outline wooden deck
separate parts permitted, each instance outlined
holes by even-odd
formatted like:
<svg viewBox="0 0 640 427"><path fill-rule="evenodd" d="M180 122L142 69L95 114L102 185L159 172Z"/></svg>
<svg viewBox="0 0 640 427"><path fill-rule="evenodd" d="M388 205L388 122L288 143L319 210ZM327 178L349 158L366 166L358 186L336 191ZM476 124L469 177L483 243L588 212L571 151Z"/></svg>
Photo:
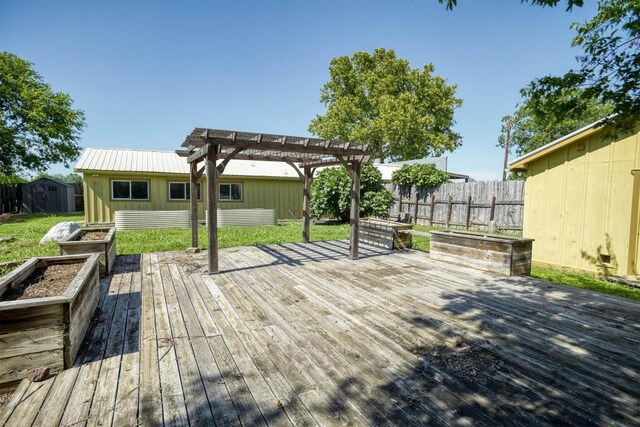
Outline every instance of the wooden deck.
<svg viewBox="0 0 640 427"><path fill-rule="evenodd" d="M22 383L0 417L0 425L221 425L403 425L569 425L636 424L640 422L640 304L526 278L495 276L431 260L427 254L415 251L389 252L364 246L361 260L349 261L346 241L226 249L221 251L221 275L208 276L204 254L162 253L118 258L113 277L103 280L99 309L74 367L42 383Z"/></svg>

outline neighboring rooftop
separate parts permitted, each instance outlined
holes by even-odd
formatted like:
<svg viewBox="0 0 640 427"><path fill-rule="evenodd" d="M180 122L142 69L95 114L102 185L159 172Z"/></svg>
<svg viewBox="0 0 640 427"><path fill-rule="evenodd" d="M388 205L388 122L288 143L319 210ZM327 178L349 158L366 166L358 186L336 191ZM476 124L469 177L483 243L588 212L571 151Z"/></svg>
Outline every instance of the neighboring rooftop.
<svg viewBox="0 0 640 427"><path fill-rule="evenodd" d="M180 156L173 151L157 151L107 148L87 148L82 154L74 170L78 172L111 172L134 173L181 174L189 174L189 165L186 159ZM288 164L281 162L242 160L235 159L226 166L224 176L238 176L288 178L298 179L298 175Z"/></svg>
<svg viewBox="0 0 640 427"><path fill-rule="evenodd" d="M189 165L186 159L171 151L144 150L111 148L87 148L80 157L74 170L76 172L113 172L130 173L179 174L189 174ZM277 178L293 178L298 179L297 173L285 162L234 159L225 167L224 176L270 177ZM433 164L439 169L446 171L447 165L447 157L436 157L400 162L373 164L381 171L383 180L390 181L393 172L405 164ZM469 176L455 173L447 172L451 179L460 179L469 180Z"/></svg>

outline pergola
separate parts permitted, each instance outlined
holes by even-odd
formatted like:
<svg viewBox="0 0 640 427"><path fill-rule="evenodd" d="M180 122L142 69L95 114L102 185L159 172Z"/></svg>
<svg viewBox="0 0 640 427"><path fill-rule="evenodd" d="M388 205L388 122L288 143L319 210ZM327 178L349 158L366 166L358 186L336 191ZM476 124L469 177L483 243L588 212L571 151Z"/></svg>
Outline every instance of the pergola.
<svg viewBox="0 0 640 427"><path fill-rule="evenodd" d="M368 150L366 144L313 138L234 131L200 128L195 128L186 138L182 145L184 149L175 151L179 155L185 157L190 165L191 235L193 249L198 247L197 180L206 173L207 187L208 260L210 274L218 272L217 204L218 200L217 178L223 173L228 162L233 159L285 162L293 168L304 183L303 192L303 229L302 238L304 243L309 243L310 205L310 188L314 173L318 167L344 164L351 178L350 237L350 259L358 259L360 179L361 164L369 159L371 154ZM204 166L199 166L200 162L204 162Z"/></svg>

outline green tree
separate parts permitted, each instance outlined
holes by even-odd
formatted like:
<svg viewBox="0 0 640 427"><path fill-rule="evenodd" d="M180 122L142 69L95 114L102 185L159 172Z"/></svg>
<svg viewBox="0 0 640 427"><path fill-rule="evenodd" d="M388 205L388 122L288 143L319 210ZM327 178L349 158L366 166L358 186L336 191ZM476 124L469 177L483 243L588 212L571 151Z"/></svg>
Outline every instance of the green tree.
<svg viewBox="0 0 640 427"><path fill-rule="evenodd" d="M13 176L24 170L33 171L44 171L49 164L63 162L67 167L69 162L75 160L81 151L77 142L84 125L84 115L82 111L72 109L72 100L67 94L54 91L32 67L30 63L9 52L0 52L0 165L2 176Z"/></svg>
<svg viewBox="0 0 640 427"><path fill-rule="evenodd" d="M571 45L581 47L585 54L578 58L578 67L560 76L548 76L532 81L525 90L535 106L541 100L551 97L563 99L559 94L572 89L580 89L582 100L598 100L612 105L614 114L605 119L615 129L625 131L634 128L640 118L640 0L599 0L598 11L595 17L585 23L576 23L571 26L577 33ZM573 102L559 102L554 105L553 114L565 114L572 110Z"/></svg>
<svg viewBox="0 0 640 427"><path fill-rule="evenodd" d="M584 97L581 90L567 89L559 93L551 94L544 98L540 97L534 99L526 97L527 91L522 92L525 96L524 101L518 106L513 114L502 117L502 132L498 139L498 146L504 148L506 141L505 137L508 123L511 122L511 132L510 147L519 157L578 129L605 117L611 113L613 107L596 100ZM574 107L562 114L553 114L558 103L570 104Z"/></svg>
<svg viewBox="0 0 640 427"><path fill-rule="evenodd" d="M522 3L530 3L535 5L548 6L552 7L557 5L563 2L562 0L521 0ZM575 6L582 7L584 3L584 0L566 0L566 8L569 12ZM452 10L457 4L457 0L438 0L440 4L445 3L448 10Z"/></svg>
<svg viewBox="0 0 640 427"><path fill-rule="evenodd" d="M392 173L392 182L397 185L402 186L408 186L415 185L422 188L433 188L449 181L449 175L444 171L437 169L435 165L431 164L416 164L410 165L406 164Z"/></svg>
<svg viewBox="0 0 640 427"><path fill-rule="evenodd" d="M605 118L604 123L610 124L613 131L626 131L634 128L640 119L640 0L599 0L597 13L592 19L584 23L574 23L571 28L577 31L571 46L581 48L585 54L577 57L578 67L560 76L549 75L532 81L524 90L526 96L532 100L531 107L535 108L538 103L544 104L544 99L568 100L553 104L553 112L547 107L547 113L562 115L572 112L576 99L562 97L564 92L573 90L579 92L582 104L593 101L612 105L612 114ZM545 6L555 6L565 1L559 0L522 0L522 2ZM571 10L575 6L581 7L584 0L566 0L567 10ZM456 6L457 0L439 0L440 3L446 3L448 10Z"/></svg>
<svg viewBox="0 0 640 427"><path fill-rule="evenodd" d="M344 221L348 221L350 210L350 195L351 181L345 166L324 169L320 171L312 183L311 214L314 218L332 217ZM361 171L360 216L370 216L387 217L390 208L394 202L394 195L383 187L381 172L373 165L367 163L362 165Z"/></svg>
<svg viewBox="0 0 640 427"><path fill-rule="evenodd" d="M433 75L434 65L429 63L421 69L412 69L406 60L398 58L393 50L378 48L373 53L357 51L354 55L334 58L329 66L330 80L322 87L320 100L327 108L326 114L314 117L309 126L309 131L323 138L368 143L375 157L380 159L405 160L440 155L447 151L452 151L461 145L461 136L452 129L455 123L453 111L461 105L461 100L455 96L456 86L447 84L444 78Z"/></svg>

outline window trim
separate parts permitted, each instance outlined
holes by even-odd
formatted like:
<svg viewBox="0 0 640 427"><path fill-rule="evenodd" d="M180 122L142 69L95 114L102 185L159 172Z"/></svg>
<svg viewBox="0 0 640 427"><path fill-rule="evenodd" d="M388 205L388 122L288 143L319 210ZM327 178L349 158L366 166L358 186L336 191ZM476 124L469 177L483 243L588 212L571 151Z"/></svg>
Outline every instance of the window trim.
<svg viewBox="0 0 640 427"><path fill-rule="evenodd" d="M168 201L173 202L190 202L191 198L186 198L186 195L191 193L187 193L186 188L187 184L191 185L189 181L169 181L167 185L168 192L167 195ZM185 188L185 197L184 199L180 199L172 198L171 195L171 184L183 184ZM200 186L200 194L197 200L200 201L202 200L202 183L198 181L196 187Z"/></svg>
<svg viewBox="0 0 640 427"><path fill-rule="evenodd" d="M139 179L111 179L111 186L110 191L111 200L116 201L150 201L150 184L149 180ZM145 182L147 185L147 198L143 199L131 198L131 182ZM113 186L114 182L129 182L129 198L114 198L114 190Z"/></svg>
<svg viewBox="0 0 640 427"><path fill-rule="evenodd" d="M222 183L218 183L218 193L217 191L218 201L220 202L235 203L239 203L243 202L244 194L243 184L238 182L226 182ZM222 186L223 185L238 185L240 188L240 199L221 199L221 195L220 186Z"/></svg>

